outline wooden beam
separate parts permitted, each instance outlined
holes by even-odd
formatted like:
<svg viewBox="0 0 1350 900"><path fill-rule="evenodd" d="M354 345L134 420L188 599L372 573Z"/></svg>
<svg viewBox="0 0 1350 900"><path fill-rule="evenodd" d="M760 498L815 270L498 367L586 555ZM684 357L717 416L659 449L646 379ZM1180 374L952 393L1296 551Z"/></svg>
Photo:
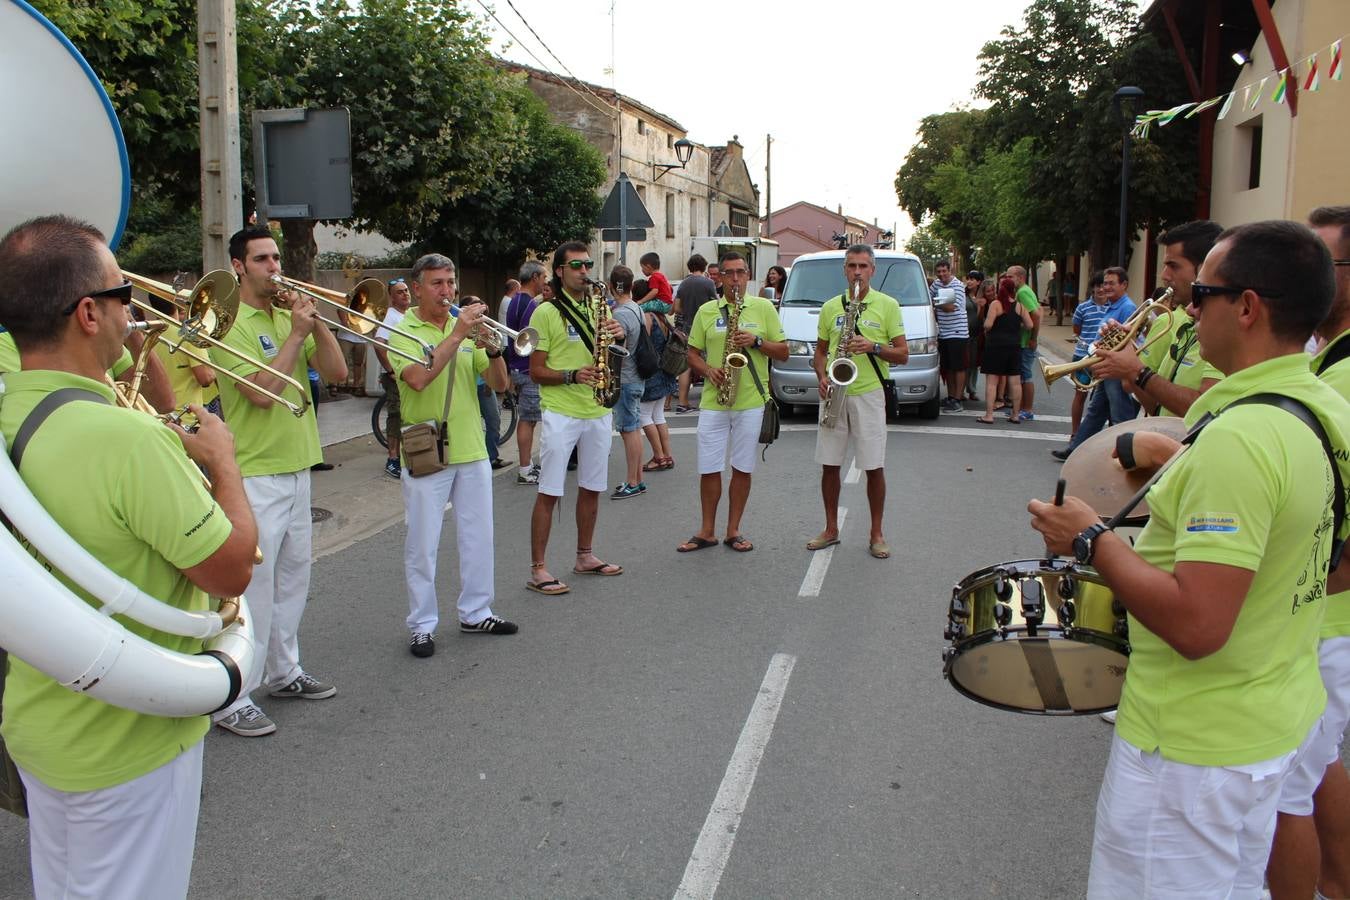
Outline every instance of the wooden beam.
<svg viewBox="0 0 1350 900"><path fill-rule="evenodd" d="M1211 109L1201 115L1199 125L1197 193L1196 202L1196 219L1209 219L1211 212L1212 184L1214 138L1217 119L1217 109ZM1218 71L1221 49L1220 23L1221 17L1220 0L1207 0L1201 56L1202 79L1201 92L1204 98L1214 97L1218 92Z"/></svg>
<svg viewBox="0 0 1350 900"><path fill-rule="evenodd" d="M1270 50L1276 71L1287 70L1286 87L1286 101L1289 107L1291 117L1297 117L1298 79L1296 72L1292 71L1276 24L1268 0L1252 0L1253 8L1260 24L1262 33Z"/></svg>
<svg viewBox="0 0 1350 900"><path fill-rule="evenodd" d="M1172 41L1177 56L1183 67L1193 99L1197 103L1207 98L1202 95L1201 85L1197 77L1186 50L1182 37L1176 24L1170 3L1162 7L1162 14Z"/></svg>

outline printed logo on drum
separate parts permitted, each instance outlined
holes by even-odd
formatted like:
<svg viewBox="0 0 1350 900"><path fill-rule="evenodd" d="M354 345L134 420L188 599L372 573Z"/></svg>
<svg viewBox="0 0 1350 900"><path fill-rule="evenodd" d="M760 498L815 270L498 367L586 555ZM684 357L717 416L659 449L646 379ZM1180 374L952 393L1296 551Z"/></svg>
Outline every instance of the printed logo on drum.
<svg viewBox="0 0 1350 900"><path fill-rule="evenodd" d="M1186 526L1186 531L1193 533L1202 532L1237 533L1240 529L1240 519L1234 514L1224 513L1218 514L1210 513L1190 516Z"/></svg>

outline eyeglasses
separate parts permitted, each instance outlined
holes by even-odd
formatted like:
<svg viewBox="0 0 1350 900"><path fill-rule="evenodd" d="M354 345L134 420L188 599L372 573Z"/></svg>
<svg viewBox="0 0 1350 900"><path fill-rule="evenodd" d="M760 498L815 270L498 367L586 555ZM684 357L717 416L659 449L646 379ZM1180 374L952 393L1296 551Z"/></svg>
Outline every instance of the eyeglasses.
<svg viewBox="0 0 1350 900"><path fill-rule="evenodd" d="M1220 296L1239 296L1246 291L1250 290L1259 296L1271 298L1282 298L1284 293L1255 287L1244 287L1206 284L1199 282L1193 282L1191 286L1192 302L1197 308L1201 307L1206 298Z"/></svg>
<svg viewBox="0 0 1350 900"><path fill-rule="evenodd" d="M81 297L62 310L62 316L72 315L86 296L92 299L116 299L124 306L129 306L131 301L133 288L132 282L127 281L117 286L88 294Z"/></svg>
<svg viewBox="0 0 1350 900"><path fill-rule="evenodd" d="M748 269L725 269L720 273L725 277L748 277L749 274Z"/></svg>
<svg viewBox="0 0 1350 900"><path fill-rule="evenodd" d="M573 270L592 269L595 264L593 260L587 259L573 259L566 262L567 266Z"/></svg>

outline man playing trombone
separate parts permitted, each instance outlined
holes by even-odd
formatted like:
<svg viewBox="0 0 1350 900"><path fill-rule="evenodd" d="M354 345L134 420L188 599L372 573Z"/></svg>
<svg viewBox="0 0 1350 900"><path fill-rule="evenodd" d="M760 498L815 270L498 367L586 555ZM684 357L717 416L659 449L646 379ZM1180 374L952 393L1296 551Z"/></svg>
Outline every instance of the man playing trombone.
<svg viewBox="0 0 1350 900"><path fill-rule="evenodd" d="M12 453L23 425L38 423L18 464L22 480L63 531L109 569L149 595L181 610L206 610L206 593L237 596L249 580L257 537L227 427L209 415L196 434L174 431L141 412L119 407L104 374L122 352L132 291L96 228L63 216L48 216L20 224L0 241L0 312L21 351L23 370L6 374L0 429ZM27 790L33 886L36 897L162 898L187 896L200 800L203 739L210 726L206 716L171 718L136 713L63 685L12 655L4 693L3 737ZM128 630L175 653L201 653L203 640L174 636L119 616ZM61 390L73 388L83 394L37 421L29 416ZM93 607L95 597L63 577L72 590ZM208 493L194 462L208 469L213 485ZM39 560L58 569L69 560Z"/></svg>
<svg viewBox="0 0 1350 900"><path fill-rule="evenodd" d="M219 382L225 418L235 435L239 466L258 527L258 544L264 560L255 570L246 592L253 613L255 633L266 637L266 653L246 676L239 700L212 716L218 726L241 736L256 737L275 732L276 724L250 699L249 692L265 684L272 696L322 700L336 695L336 688L305 673L299 661L298 632L308 595L312 560L312 539L310 467L322 459L314 407L297 419L285 407L229 378ZM284 308L276 308L277 292L271 278L280 273L280 252L268 229L254 226L235 233L228 242L232 265L239 280L239 314L223 343L256 361L254 365L213 347L212 362L263 389L281 393L285 383L260 366L266 365L305 383L310 364L330 383L341 383L346 377L346 363L332 331L319 324L313 302L298 296Z"/></svg>
<svg viewBox="0 0 1350 900"><path fill-rule="evenodd" d="M509 382L501 348L489 352L476 345L470 335L478 328L486 341L485 306L474 302L451 317L457 286L455 266L448 257L432 253L417 259L410 273L415 306L409 310L390 340L392 348L406 352L388 354L400 390L402 420L406 423L435 422L442 430L445 468L419 475L404 464L400 480L407 512L404 564L409 603L409 650L420 659L435 654L434 634L440 618L435 585L437 556L446 503L451 501L455 515L461 586L458 601L460 632L509 636L518 630L517 625L493 615L494 567L492 471L488 461L476 388L477 377L482 374L492 391L505 390ZM407 358L420 352L423 345L434 346L430 367L413 363Z"/></svg>

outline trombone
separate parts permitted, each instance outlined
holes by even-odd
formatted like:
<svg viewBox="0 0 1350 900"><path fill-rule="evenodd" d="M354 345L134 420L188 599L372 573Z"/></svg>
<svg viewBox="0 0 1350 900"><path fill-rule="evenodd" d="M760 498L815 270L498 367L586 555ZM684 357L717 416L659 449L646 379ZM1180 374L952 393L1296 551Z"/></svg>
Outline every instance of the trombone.
<svg viewBox="0 0 1350 900"><path fill-rule="evenodd" d="M131 304L149 318L145 328L132 328L147 331L147 340L137 361L131 388L127 392L129 405L138 407L139 385L153 343L160 339L173 350L284 406L296 417L302 417L310 404L308 390L293 378L225 344L222 339L232 325L238 310L238 284L233 274L224 270L209 271L190 291L175 290L172 286L123 270L122 275L136 287L173 304L185 318L181 323L133 296ZM297 404L213 362L206 356L188 348L218 348L277 377L300 395L301 403ZM181 417L181 409L168 418L175 422Z"/></svg>
<svg viewBox="0 0 1350 900"><path fill-rule="evenodd" d="M357 323L350 325L316 314L318 319L326 324L362 338L376 347L422 365L429 369L433 366L433 347L409 332L394 326L384 326L383 318L388 309L387 289L378 279L370 278L358 283L349 296L334 290L274 274L268 279L279 291L273 302L278 308L289 309L288 302L280 298L280 292L292 290L339 308L348 316L355 317ZM394 347L387 342L376 340L369 335L380 327L387 327L388 331L413 341L422 349L423 356L419 357Z"/></svg>

